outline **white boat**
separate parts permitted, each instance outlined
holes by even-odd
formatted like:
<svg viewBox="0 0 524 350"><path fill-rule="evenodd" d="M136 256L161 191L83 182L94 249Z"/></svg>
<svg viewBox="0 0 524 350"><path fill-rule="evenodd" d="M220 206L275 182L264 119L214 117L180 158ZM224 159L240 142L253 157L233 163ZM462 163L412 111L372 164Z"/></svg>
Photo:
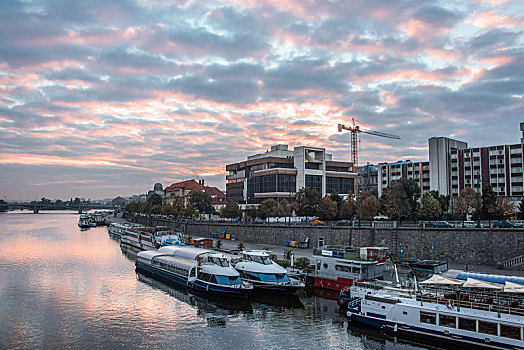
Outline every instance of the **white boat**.
<svg viewBox="0 0 524 350"><path fill-rule="evenodd" d="M411 289L390 288L381 283L365 282L357 282L351 287L347 314L350 321L364 324L400 335L408 335L434 342L453 344L456 348L471 347L491 349L524 349L524 314L524 289L515 287L512 282L507 282L508 286L477 280L460 281L435 275L429 280L420 283L422 287L415 292L415 288Z"/></svg>
<svg viewBox="0 0 524 350"><path fill-rule="evenodd" d="M290 278L287 274L287 270L271 260L269 255L265 251L257 250L243 251L241 261L236 263L234 267L239 272L242 279L247 282L252 283L255 289L260 291L269 292L267 291L289 294L295 293L298 289L302 288L306 285L298 279Z"/></svg>
<svg viewBox="0 0 524 350"><path fill-rule="evenodd" d="M120 239L121 244L126 244L142 250L152 250L160 248L166 240L170 240L173 242L178 242L181 246L182 244L181 234L171 231L165 231L163 227L158 229L146 227L132 227L125 229Z"/></svg>
<svg viewBox="0 0 524 350"><path fill-rule="evenodd" d="M81 228L85 228L96 227L96 224L88 214L80 214L79 219L78 226Z"/></svg>
<svg viewBox="0 0 524 350"><path fill-rule="evenodd" d="M108 227L108 233L118 236L122 236L127 229L132 228L138 228L143 227L143 226L139 224L129 223L120 223L114 222L116 223L111 223Z"/></svg>
<svg viewBox="0 0 524 350"><path fill-rule="evenodd" d="M136 263L136 270L167 282L176 283L203 292L238 297L246 297L253 289L252 285L241 280L239 274L229 263L223 254L203 249L188 247L166 246L154 251L144 251L138 253Z"/></svg>

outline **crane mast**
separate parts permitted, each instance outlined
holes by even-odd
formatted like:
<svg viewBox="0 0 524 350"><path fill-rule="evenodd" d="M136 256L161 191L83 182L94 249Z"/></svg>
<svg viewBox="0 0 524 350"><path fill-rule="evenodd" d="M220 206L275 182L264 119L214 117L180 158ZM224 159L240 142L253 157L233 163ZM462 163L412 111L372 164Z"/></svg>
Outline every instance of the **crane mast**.
<svg viewBox="0 0 524 350"><path fill-rule="evenodd" d="M353 172L357 174L357 180L354 186L355 197L358 203L359 198L358 169L358 133L362 132L365 133L376 136L395 139L400 139L399 136L378 131L367 128L361 128L361 126L357 125L355 118L352 118L351 125L347 126L343 124L338 124L338 131L341 132L344 130L350 131L351 135L351 159L353 166Z"/></svg>

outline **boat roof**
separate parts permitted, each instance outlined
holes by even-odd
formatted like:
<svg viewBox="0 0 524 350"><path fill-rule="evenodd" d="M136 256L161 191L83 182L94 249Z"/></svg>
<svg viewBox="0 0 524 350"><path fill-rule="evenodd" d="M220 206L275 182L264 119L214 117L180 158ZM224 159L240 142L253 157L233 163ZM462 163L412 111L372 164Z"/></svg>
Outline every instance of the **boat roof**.
<svg viewBox="0 0 524 350"><path fill-rule="evenodd" d="M286 269L274 262L269 265L264 265L260 263L256 262L248 261L241 261L234 266L243 270L257 273L276 274L280 274L287 273Z"/></svg>
<svg viewBox="0 0 524 350"><path fill-rule="evenodd" d="M165 254L169 254L180 257L194 260L201 255L212 252L214 251L206 249L184 246L165 246L158 249L158 251Z"/></svg>
<svg viewBox="0 0 524 350"><path fill-rule="evenodd" d="M448 270L449 273L445 274L449 276L461 280L467 280L468 277L483 281L495 283L503 284L507 281L516 283L524 285L524 277L503 275L487 274L471 272L466 271ZM456 277L451 275L456 273Z"/></svg>
<svg viewBox="0 0 524 350"><path fill-rule="evenodd" d="M243 251L242 254L256 256L260 256L269 257L269 255L266 251L262 250L250 250L248 251Z"/></svg>
<svg viewBox="0 0 524 350"><path fill-rule="evenodd" d="M157 251L151 250L145 250L147 251L142 251L137 254L137 257L145 258L149 260L150 260L155 257L165 255L167 254L164 252Z"/></svg>
<svg viewBox="0 0 524 350"><path fill-rule="evenodd" d="M229 266L228 267L224 267L213 264L205 264L201 266L201 268L202 272L211 274L215 275L228 276L234 277L239 276L239 275L238 271L233 268Z"/></svg>

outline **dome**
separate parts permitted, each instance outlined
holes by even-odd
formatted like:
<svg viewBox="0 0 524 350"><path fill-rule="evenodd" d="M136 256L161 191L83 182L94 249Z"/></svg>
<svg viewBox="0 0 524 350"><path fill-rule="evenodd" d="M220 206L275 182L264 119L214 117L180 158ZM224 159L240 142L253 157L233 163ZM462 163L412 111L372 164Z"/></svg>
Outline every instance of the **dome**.
<svg viewBox="0 0 524 350"><path fill-rule="evenodd" d="M163 189L163 185L160 183L156 183L154 186L154 191L162 191Z"/></svg>

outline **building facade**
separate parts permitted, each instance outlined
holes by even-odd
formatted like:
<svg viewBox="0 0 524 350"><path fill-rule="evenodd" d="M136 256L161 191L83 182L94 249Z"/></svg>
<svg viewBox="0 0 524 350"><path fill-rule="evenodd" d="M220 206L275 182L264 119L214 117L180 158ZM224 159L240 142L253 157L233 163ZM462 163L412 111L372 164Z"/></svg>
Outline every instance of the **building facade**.
<svg viewBox="0 0 524 350"><path fill-rule="evenodd" d="M226 195L219 189L215 187L205 186L205 181L203 180L195 181L193 179L175 183L169 186L164 189L163 202L165 204L172 204L181 197L185 207L187 207L189 198L192 192L197 191L205 192L209 194L211 198L211 204L216 211L218 211L226 205Z"/></svg>
<svg viewBox="0 0 524 350"><path fill-rule="evenodd" d="M462 150L468 148L468 144L465 142L445 137L433 137L428 140L429 148L430 181L430 190L437 190L442 195L447 195L451 194L451 179L450 175L451 171L451 154L452 150Z"/></svg>
<svg viewBox="0 0 524 350"><path fill-rule="evenodd" d="M353 191L356 174L351 171L353 165L349 162L332 161L332 155L322 148L302 146L289 150L287 145L276 145L271 147L271 150L264 153L250 156L244 161L227 165L226 188L227 199L235 201L244 209L255 207L266 199L271 198L277 201L284 199L291 201L296 192L302 188L307 187L317 190L322 197L328 194L336 192L344 196Z"/></svg>
<svg viewBox="0 0 524 350"><path fill-rule="evenodd" d="M415 180L418 184L422 193L430 191L430 162L413 162L409 160L401 161L394 163L381 163L377 166L378 170L378 196L380 197L384 191L393 181L397 181L402 178Z"/></svg>

